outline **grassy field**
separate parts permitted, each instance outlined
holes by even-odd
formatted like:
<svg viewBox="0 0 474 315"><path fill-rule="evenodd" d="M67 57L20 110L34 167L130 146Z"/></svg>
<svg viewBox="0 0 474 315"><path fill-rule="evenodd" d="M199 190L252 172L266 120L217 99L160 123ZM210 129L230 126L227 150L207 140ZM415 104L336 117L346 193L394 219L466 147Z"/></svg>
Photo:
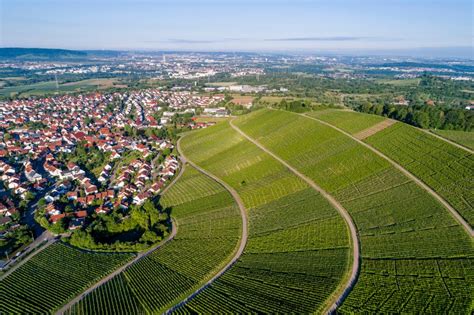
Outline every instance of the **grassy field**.
<svg viewBox="0 0 474 315"><path fill-rule="evenodd" d="M473 250L471 238L436 200L384 160L356 142L331 128L309 119L292 113L280 111L261 110L237 119L236 125L334 195L351 214L358 229L361 243L362 267L360 277L355 287L340 309L340 313L353 312L417 313L426 311L437 312L469 313L471 309Z"/></svg>
<svg viewBox="0 0 474 315"><path fill-rule="evenodd" d="M241 234L241 220L238 208L230 194L220 185L188 166L185 173L174 186L170 188L160 202L166 208L170 208L178 226L177 236L167 245L133 265L118 277L95 290L74 306L68 313L75 314L100 314L107 313L118 314L130 309L132 313L162 313L170 307L183 299L200 286L211 277L227 263L235 250ZM116 302L110 305L111 300Z"/></svg>
<svg viewBox="0 0 474 315"><path fill-rule="evenodd" d="M474 132L457 131L453 130L432 130L432 132L443 137L468 148L472 150L474 150Z"/></svg>
<svg viewBox="0 0 474 315"><path fill-rule="evenodd" d="M307 115L311 116L334 125L338 127L351 134L354 134L371 127L385 120L385 118L377 115L372 115L349 111L329 109L327 110L318 111L307 113Z"/></svg>
<svg viewBox="0 0 474 315"><path fill-rule="evenodd" d="M221 122L229 119L230 118L224 117L218 117L204 116L200 116L196 118L196 122Z"/></svg>
<svg viewBox="0 0 474 315"><path fill-rule="evenodd" d="M473 227L474 224L474 160L472 154L434 137L424 132L403 123L398 123L366 139L367 142L400 164L436 191L460 213Z"/></svg>
<svg viewBox="0 0 474 315"><path fill-rule="evenodd" d="M43 82L32 84L0 88L0 95L5 96L11 96L16 95L20 97L39 96L43 96L47 94L53 94L57 92L63 93L66 92L92 91L114 87L126 87L126 85L120 84L120 81L116 79L89 79L75 82L71 82L60 84L57 89L56 82L52 81Z"/></svg>
<svg viewBox="0 0 474 315"><path fill-rule="evenodd" d="M378 79L374 81L381 84L386 84L403 87L412 86L418 86L421 81L421 79L419 78L414 78L410 79Z"/></svg>
<svg viewBox="0 0 474 315"><path fill-rule="evenodd" d="M226 87L230 86L235 85L238 83L236 82L212 82L210 83L206 83L206 86L217 87Z"/></svg>
<svg viewBox="0 0 474 315"><path fill-rule="evenodd" d="M27 313L33 314L52 313L77 295L127 261L132 258L132 254L99 254L80 251L59 243L55 243L36 255L0 282L0 314Z"/></svg>
<svg viewBox="0 0 474 315"><path fill-rule="evenodd" d="M241 136L226 123L221 124L190 134L182 140L183 150L189 158L221 178L236 189L249 211L249 239L244 254L232 268L179 311L203 313L251 312L278 313L305 313L321 311L345 278L350 264L349 236L344 222L326 200L271 157Z"/></svg>
<svg viewBox="0 0 474 315"><path fill-rule="evenodd" d="M301 98L285 96L262 96L260 99L261 102L265 102L271 105L279 104L281 101L286 100L286 101L303 100L312 102L315 100L308 98Z"/></svg>

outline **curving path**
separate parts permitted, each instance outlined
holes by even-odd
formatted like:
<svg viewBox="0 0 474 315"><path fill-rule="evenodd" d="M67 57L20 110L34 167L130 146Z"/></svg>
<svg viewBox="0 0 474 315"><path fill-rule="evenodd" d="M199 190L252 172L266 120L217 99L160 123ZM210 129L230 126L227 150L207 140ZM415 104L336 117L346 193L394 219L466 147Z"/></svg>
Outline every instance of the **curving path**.
<svg viewBox="0 0 474 315"><path fill-rule="evenodd" d="M248 240L248 221L246 209L240 197L236 191L222 180L211 173L201 168L193 162L187 159L183 153L180 146L180 142L183 137L181 137L177 143L177 148L183 162L184 163L186 162L203 174L214 180L226 189L233 197L239 207L242 219L242 233L239 247L230 261L208 281L198 289L192 293L186 298L166 311L165 314L169 314L171 313L188 302L209 286L236 263L243 253Z"/></svg>
<svg viewBox="0 0 474 315"><path fill-rule="evenodd" d="M176 221L172 219L172 226L171 233L161 242L155 246L144 252L138 253L136 257L99 281L77 296L66 304L60 309L55 314L59 315L63 314L75 304L79 302L83 298L97 288L110 280L131 266L160 248L170 241L176 236L178 228ZM184 172L185 168L185 164L182 159L182 166L178 174L172 181L160 194L160 195L164 194L167 190L177 182Z"/></svg>
<svg viewBox="0 0 474 315"><path fill-rule="evenodd" d="M359 274L360 266L360 243L355 225L351 217L345 208L332 196L324 190L308 177L301 173L282 159L262 145L257 141L250 137L237 127L230 121L230 126L241 135L267 153L304 181L311 187L329 201L329 202L341 215L349 228L353 249L353 263L350 277L338 297L333 301L331 301L331 305L327 310L328 313L335 313L336 310L342 303L352 289L356 282Z"/></svg>
<svg viewBox="0 0 474 315"><path fill-rule="evenodd" d="M336 130L349 137L360 144L367 148L380 157L384 159L404 174L411 179L422 188L434 197L443 205L447 208L454 219L458 221L470 236L473 237L474 235L473 229L471 227L453 207L432 189L414 175L408 171L396 162L388 157L378 150L341 129L328 123L313 117L308 116L304 114L297 114L308 119L314 120Z"/></svg>
<svg viewBox="0 0 474 315"><path fill-rule="evenodd" d="M470 153L470 154L474 154L474 151L466 147L455 142L451 140L434 133L429 130L421 129L423 128L417 128L420 130L443 141L448 143L461 149Z"/></svg>
<svg viewBox="0 0 474 315"><path fill-rule="evenodd" d="M124 271L129 267L163 246L168 242L174 238L177 232L177 226L175 221L173 219L172 224L172 232L164 240L154 247L145 252L139 253L135 258L119 268L99 281L72 300L70 301L59 310L55 314L62 314L78 302L85 296L90 293L101 285L107 282L119 274Z"/></svg>

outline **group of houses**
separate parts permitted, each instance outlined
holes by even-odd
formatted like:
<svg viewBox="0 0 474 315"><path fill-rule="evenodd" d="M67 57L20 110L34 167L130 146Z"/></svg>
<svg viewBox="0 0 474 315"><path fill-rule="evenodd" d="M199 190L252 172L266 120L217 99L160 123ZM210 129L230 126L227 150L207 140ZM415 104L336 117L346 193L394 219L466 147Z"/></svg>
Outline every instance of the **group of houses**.
<svg viewBox="0 0 474 315"><path fill-rule="evenodd" d="M41 193L47 203L43 213L52 225L69 216L69 229L75 229L83 226L85 217L94 213L105 214L117 208L126 209L132 205L139 205L156 194L176 172L179 166L177 158L173 156L163 156L163 151L170 152L174 145L169 140L156 137L133 136L124 132L125 126L131 126L136 128L159 127L159 123L153 116L158 107L158 98L163 97L160 90L147 90L139 92L104 94L98 93L74 96L69 95L38 99L15 100L0 105L0 138L0 178L8 191L24 199L29 191ZM91 171L64 158L73 153L79 144L86 148L93 148L103 153L107 159L98 174L91 174ZM124 165L119 161L133 151L140 157ZM67 212L64 206L64 196L69 201ZM17 161L12 165L11 160Z"/></svg>

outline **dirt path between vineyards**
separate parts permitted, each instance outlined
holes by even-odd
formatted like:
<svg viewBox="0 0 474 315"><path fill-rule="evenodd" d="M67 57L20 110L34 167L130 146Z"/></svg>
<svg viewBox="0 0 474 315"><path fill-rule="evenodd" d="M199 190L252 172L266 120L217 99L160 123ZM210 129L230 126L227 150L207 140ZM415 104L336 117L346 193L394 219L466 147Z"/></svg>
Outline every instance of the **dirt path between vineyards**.
<svg viewBox="0 0 474 315"><path fill-rule="evenodd" d="M464 146L453 141L428 130L417 128L420 130L443 141L448 143L461 149L470 153L470 154L474 154L474 151Z"/></svg>
<svg viewBox="0 0 474 315"><path fill-rule="evenodd" d="M314 120L320 123L332 128L349 137L373 152L380 157L384 159L409 178L430 194L436 199L444 206L448 209L453 218L458 221L470 236L473 238L474 234L473 230L467 221L446 201L432 189L414 175L404 168L399 164L393 160L388 157L384 154L368 144L356 138L350 134L339 128L335 126L323 121L313 117L308 116L303 114L298 114L308 119Z"/></svg>
<svg viewBox="0 0 474 315"><path fill-rule="evenodd" d="M171 313L188 302L209 286L227 271L236 263L243 253L248 240L248 221L246 208L237 192L230 186L222 180L211 173L203 169L196 164L185 157L179 143L183 137L181 137L177 144L178 151L183 161L183 163L186 162L203 174L214 180L226 189L232 196L236 202L240 210L242 221L242 234L240 240L240 244L237 250L231 260L209 280L197 290L192 293L186 298L166 311L165 314L169 314Z"/></svg>
<svg viewBox="0 0 474 315"><path fill-rule="evenodd" d="M127 263L105 277L100 280L69 302L56 312L57 315L63 314L75 304L77 303L87 295L100 286L111 280L113 278L124 271L132 265L136 263L145 257L149 255L165 245L175 237L177 233L178 227L176 222L172 219L172 229L170 234L161 242L157 245L147 251L138 253L136 257ZM182 159L182 166L178 174L172 181L159 195L162 195L177 182L184 172L185 168L185 163Z"/></svg>
<svg viewBox="0 0 474 315"><path fill-rule="evenodd" d="M347 211L335 198L324 190L308 177L303 174L255 140L247 135L230 121L231 127L244 137L283 165L288 169L307 183L311 187L329 201L332 206L340 213L349 228L353 250L353 262L350 276L343 288L338 291L342 292L336 296L329 304L330 306L324 311L330 313L334 313L350 292L357 281L360 269L360 243L356 227L351 217Z"/></svg>

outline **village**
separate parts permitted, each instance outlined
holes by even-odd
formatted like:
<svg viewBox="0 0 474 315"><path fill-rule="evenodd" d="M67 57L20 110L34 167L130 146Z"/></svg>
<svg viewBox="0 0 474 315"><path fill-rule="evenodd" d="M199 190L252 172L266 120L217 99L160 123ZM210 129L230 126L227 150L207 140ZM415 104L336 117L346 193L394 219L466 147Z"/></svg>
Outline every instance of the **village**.
<svg viewBox="0 0 474 315"><path fill-rule="evenodd" d="M186 91L167 91L154 89L123 93L79 95L75 96L67 95L41 99L17 100L3 103L0 110L0 241L11 241L18 229L32 228L31 234L38 234L36 224L56 234L71 233L86 227L99 217L118 210L125 214L130 207L143 205L147 200L155 198L180 169L180 163L173 139L166 131L179 115L195 116L196 112L204 113L208 116L223 117L229 115L225 108L214 107L224 100L224 95L208 96L197 95ZM196 121L192 118L178 124L180 128L196 129L209 126L215 122ZM34 217L33 221L24 218Z"/></svg>

